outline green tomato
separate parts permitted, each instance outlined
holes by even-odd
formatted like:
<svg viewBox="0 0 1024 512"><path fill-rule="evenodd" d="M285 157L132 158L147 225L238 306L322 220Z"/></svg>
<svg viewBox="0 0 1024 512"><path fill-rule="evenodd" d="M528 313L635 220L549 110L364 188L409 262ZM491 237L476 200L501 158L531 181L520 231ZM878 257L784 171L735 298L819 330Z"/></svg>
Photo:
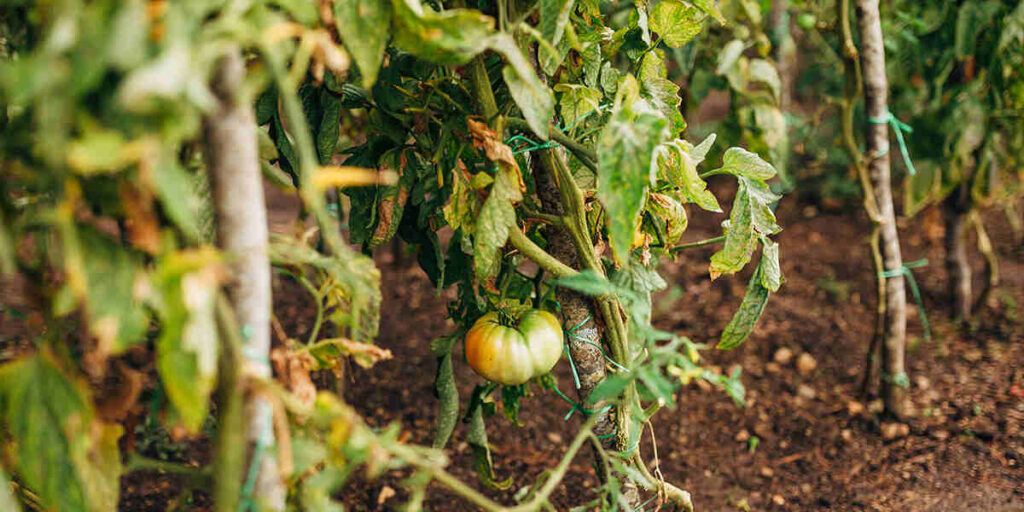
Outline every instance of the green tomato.
<svg viewBox="0 0 1024 512"><path fill-rule="evenodd" d="M465 337L465 355L472 369L487 380L506 385L517 385L549 372L560 358L564 341L562 327L554 314L539 310L530 310L520 316L515 326L503 325L498 312L489 312L476 321Z"/></svg>
<svg viewBox="0 0 1024 512"><path fill-rule="evenodd" d="M801 28L805 30L809 30L813 28L816 24L816 17L813 13L805 12L798 15L797 20L797 25Z"/></svg>

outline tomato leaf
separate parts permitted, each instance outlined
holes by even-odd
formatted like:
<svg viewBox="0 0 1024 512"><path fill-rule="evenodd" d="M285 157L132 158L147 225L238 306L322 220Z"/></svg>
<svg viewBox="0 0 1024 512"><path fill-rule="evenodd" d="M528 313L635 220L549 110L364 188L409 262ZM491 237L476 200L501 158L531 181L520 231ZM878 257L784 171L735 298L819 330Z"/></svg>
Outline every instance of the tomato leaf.
<svg viewBox="0 0 1024 512"><path fill-rule="evenodd" d="M388 33L391 23L391 0L339 0L334 3L334 17L338 32L347 49L352 55L360 71L363 87L369 89L376 80L388 40Z"/></svg>
<svg viewBox="0 0 1024 512"><path fill-rule="evenodd" d="M483 484L489 488L502 490L510 488L513 482L512 476L503 481L497 480L494 471L486 432L486 428L483 416L483 407L476 407L472 414L467 436L467 440L471 447L474 464L478 477Z"/></svg>
<svg viewBox="0 0 1024 512"><path fill-rule="evenodd" d="M439 338L433 341L430 348L432 353L438 360L438 367L434 381L435 394L439 398L435 436L432 445L436 449L444 448L451 436L458 421L459 411L459 401L458 390L455 382L452 358L452 349L459 337L453 335Z"/></svg>
<svg viewBox="0 0 1024 512"><path fill-rule="evenodd" d="M641 63L639 78L644 96L669 120L673 136L678 136L686 127L686 123L679 109L682 99L678 94L680 87L667 78L667 71L665 67L663 54L659 49L646 54Z"/></svg>
<svg viewBox="0 0 1024 512"><path fill-rule="evenodd" d="M695 147L683 139L678 139L665 144L658 149L658 163L661 173L668 182L678 187L682 199L696 204L704 210L715 212L721 212L722 210L717 200L711 191L707 189L707 184L699 175L697 167L712 144L715 138L713 134Z"/></svg>
<svg viewBox="0 0 1024 512"><path fill-rule="evenodd" d="M185 427L192 433L197 433L208 414L209 397L215 387L219 352L219 341L215 318L216 293L220 285L217 275L218 254L211 250L197 250L172 253L162 259L154 274L153 285L157 295L151 299L160 319L161 331L156 343L157 368L169 400L178 412Z"/></svg>
<svg viewBox="0 0 1024 512"><path fill-rule="evenodd" d="M726 350L737 347L746 340L754 328L767 303L771 291L762 284L763 278L763 269L764 263L761 263L749 281L746 293L739 308L725 328L717 345L718 349Z"/></svg>
<svg viewBox="0 0 1024 512"><path fill-rule="evenodd" d="M436 64L455 65L464 64L485 49L489 39L494 33L494 19L475 10L463 9L447 9L442 12L437 12L428 7L424 7L419 0L391 0L394 14L392 31L395 46L415 56Z"/></svg>
<svg viewBox="0 0 1024 512"><path fill-rule="evenodd" d="M503 68L502 75L511 95L530 127L539 138L546 140L549 135L549 124L554 114L554 100L552 92L548 87L537 75L533 67L525 57L513 38L506 34L499 34L490 39L489 47L502 54L509 64Z"/></svg>
<svg viewBox="0 0 1024 512"><path fill-rule="evenodd" d="M773 292L777 292L784 281L780 267L779 254L779 244L773 241L766 236L761 236L762 248L762 259L760 265L762 269L762 286Z"/></svg>
<svg viewBox="0 0 1024 512"><path fill-rule="evenodd" d="M99 512L117 509L121 466L117 443L121 433L121 426L104 423L95 418L85 383L77 382L66 377L49 355L42 353L0 366L0 422L13 443L9 447L15 455L14 470L21 482L38 495L45 508L55 510L78 510Z"/></svg>
<svg viewBox="0 0 1024 512"><path fill-rule="evenodd" d="M683 46L701 32L706 15L700 10L679 0L662 0L653 7L650 13L650 29L660 35L665 44L673 48Z"/></svg>
<svg viewBox="0 0 1024 512"><path fill-rule="evenodd" d="M630 252L651 179L652 160L655 150L668 136L666 119L638 98L639 87L634 77L628 76L619 87L616 104L610 120L602 131L598 141L598 187L597 196L606 211L610 244L615 261L621 265L628 265Z"/></svg>
<svg viewBox="0 0 1024 512"><path fill-rule="evenodd" d="M96 337L98 342L96 350L100 360L121 352L142 339L149 324L149 320L140 300L134 296L135 283L142 273L142 262L139 256L111 240L92 227L76 225L74 221L68 219L60 221L65 254L65 268L68 274L68 282L74 296L84 308L90 333Z"/></svg>

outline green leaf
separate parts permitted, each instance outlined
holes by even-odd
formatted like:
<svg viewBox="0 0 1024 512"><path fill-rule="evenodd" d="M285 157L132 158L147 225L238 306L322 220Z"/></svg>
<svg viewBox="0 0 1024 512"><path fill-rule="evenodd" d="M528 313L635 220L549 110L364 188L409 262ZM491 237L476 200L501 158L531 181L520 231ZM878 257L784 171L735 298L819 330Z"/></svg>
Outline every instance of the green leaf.
<svg viewBox="0 0 1024 512"><path fill-rule="evenodd" d="M478 406L474 409L471 419L467 436L467 440L470 445L477 474L482 483L489 488L502 490L510 488L513 482L512 476L503 481L498 481L494 473L483 414L483 407Z"/></svg>
<svg viewBox="0 0 1024 512"><path fill-rule="evenodd" d="M335 151L340 131L340 117L343 104L343 98L332 93L325 88L320 91L322 115L316 134L315 144L320 165L329 165Z"/></svg>
<svg viewBox="0 0 1024 512"><path fill-rule="evenodd" d="M167 216L182 232L188 240L213 241L212 206L208 200L209 192L205 175L191 173L182 168L173 154L163 153L159 159L154 171L150 176L154 192L159 199L162 209ZM204 219L211 222L203 223Z"/></svg>
<svg viewBox="0 0 1024 512"><path fill-rule="evenodd" d="M509 64L504 67L502 74L512 97L522 112L525 119L535 134L543 140L547 140L549 133L549 124L554 114L554 99L551 90L540 79L517 45L512 37L506 34L498 34L490 40L489 47L500 53L505 57Z"/></svg>
<svg viewBox="0 0 1024 512"><path fill-rule="evenodd" d="M153 286L156 293L153 302L160 319L161 331L156 343L156 367L169 400L179 414L186 429L196 434L209 413L209 398L216 384L219 341L215 317L216 296L219 286L216 267L220 260L216 252L206 249L202 250L175 252L162 258L154 274Z"/></svg>
<svg viewBox="0 0 1024 512"><path fill-rule="evenodd" d="M490 38L494 33L494 20L478 11L466 9L448 9L440 13L424 7L418 0L391 0L394 14L393 21L393 32L395 46L415 56L433 63L445 65L462 65L486 49Z"/></svg>
<svg viewBox="0 0 1024 512"><path fill-rule="evenodd" d="M55 510L106 512L117 508L121 467L117 443L121 433L121 426L103 423L94 416L86 385L67 378L47 353L43 353L21 359L0 367L0 420L12 457L14 475L29 489L37 495L46 509Z"/></svg>
<svg viewBox="0 0 1024 512"><path fill-rule="evenodd" d="M760 264L748 284L747 291L739 308L723 332L716 348L725 350L735 348L744 342L753 330L765 307L770 293L768 289L762 285L762 267Z"/></svg>
<svg viewBox="0 0 1024 512"><path fill-rule="evenodd" d="M119 353L143 339L149 320L140 300L135 297L136 280L143 273L141 257L116 243L92 227L75 225L72 220L62 224L62 230L65 254L65 268L68 274L68 281L75 297L84 308L90 333L96 337L98 354L102 357Z"/></svg>
<svg viewBox="0 0 1024 512"><path fill-rule="evenodd" d="M706 211L721 212L721 207L712 192L707 189L707 184L699 175L697 167L716 137L712 134L696 147L692 147L688 142L680 139L666 144L659 149L658 162L661 172L669 182L679 188L682 198L697 205Z"/></svg>
<svg viewBox="0 0 1024 512"><path fill-rule="evenodd" d="M589 269L584 269L576 274L568 277L560 278L553 280L554 285L559 286L573 290L589 296L599 296L617 292L616 287L604 277Z"/></svg>
<svg viewBox="0 0 1024 512"><path fill-rule="evenodd" d="M762 271L761 276L762 286L773 292L777 292L784 280L782 275L779 258L779 244L766 237L762 237L762 259L760 265Z"/></svg>
<svg viewBox="0 0 1024 512"><path fill-rule="evenodd" d="M598 142L598 198L605 209L608 221L609 239L613 255L620 265L628 265L630 252L651 179L652 160L656 149L668 136L666 118L646 106L644 101L637 99L638 86L634 77L628 76L620 85L615 107L610 120L601 133Z"/></svg>
<svg viewBox="0 0 1024 512"><path fill-rule="evenodd" d="M662 40L670 47L678 47L686 44L701 31L706 13L680 0L662 0L653 7L650 13L650 29L661 36Z"/></svg>
<svg viewBox="0 0 1024 512"><path fill-rule="evenodd" d="M550 43L556 47L562 39L570 14L572 13L575 0L540 0L540 19L539 26L542 36Z"/></svg>
<svg viewBox="0 0 1024 512"><path fill-rule="evenodd" d="M756 154L738 147L728 148L723 157L723 166L710 172L716 174L725 173L750 178L756 180L767 180L775 176L776 171L772 165L764 160Z"/></svg>
<svg viewBox="0 0 1024 512"><path fill-rule="evenodd" d="M644 94L659 111L669 120L673 136L678 136L686 127L686 123L679 109L682 100L678 93L681 88L667 78L667 71L664 64L664 57L659 49L646 54L641 63L639 78Z"/></svg>
<svg viewBox="0 0 1024 512"><path fill-rule="evenodd" d="M337 0L334 4L334 17L338 32L357 65L361 74L363 87L368 89L375 83L388 41L388 31L391 24L391 7L390 0Z"/></svg>
<svg viewBox="0 0 1024 512"><path fill-rule="evenodd" d="M771 91L773 97L777 103L780 97L781 81L777 68L770 61L763 59L754 59L749 62L748 73L749 80L766 84Z"/></svg>
<svg viewBox="0 0 1024 512"><path fill-rule="evenodd" d="M495 175L495 181L490 190L490 194L482 206L474 231L474 267L478 278L484 280L496 276L501 267L501 256L499 250L507 241L509 230L516 226L514 203L521 200L519 169L504 162L498 162L498 170Z"/></svg>
<svg viewBox="0 0 1024 512"><path fill-rule="evenodd" d="M436 431L432 446L436 449L442 449L447 443L457 423L459 414L459 401L458 390L455 382L452 358L452 349L457 340L457 336L447 336L435 340L431 345L431 351L438 359L438 367L434 381L434 389L439 400L437 412Z"/></svg>
<svg viewBox="0 0 1024 512"><path fill-rule="evenodd" d="M737 193L730 216L728 230L723 248L711 256L710 273L713 280L720 275L734 273L743 268L749 260L756 246L757 241L751 216L751 201L746 187L741 186Z"/></svg>
<svg viewBox="0 0 1024 512"><path fill-rule="evenodd" d="M723 26L727 24L727 22L718 5L718 0L691 0L689 2L705 13L711 16Z"/></svg>
<svg viewBox="0 0 1024 512"><path fill-rule="evenodd" d="M554 87L554 91L560 94L559 99L559 109L564 125L563 129L574 127L581 118L599 109L602 93L598 90L577 84L560 83Z"/></svg>

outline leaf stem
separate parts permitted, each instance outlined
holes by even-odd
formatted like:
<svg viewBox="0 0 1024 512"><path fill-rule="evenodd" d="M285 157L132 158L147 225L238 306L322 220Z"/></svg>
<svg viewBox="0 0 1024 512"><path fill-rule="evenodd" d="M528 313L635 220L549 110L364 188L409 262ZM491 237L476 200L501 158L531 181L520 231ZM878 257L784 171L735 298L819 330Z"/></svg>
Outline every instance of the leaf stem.
<svg viewBox="0 0 1024 512"><path fill-rule="evenodd" d="M689 243L685 244L678 245L672 248L671 251L672 253L692 248L700 247L717 243L722 242L726 240L726 235L721 236L712 238Z"/></svg>

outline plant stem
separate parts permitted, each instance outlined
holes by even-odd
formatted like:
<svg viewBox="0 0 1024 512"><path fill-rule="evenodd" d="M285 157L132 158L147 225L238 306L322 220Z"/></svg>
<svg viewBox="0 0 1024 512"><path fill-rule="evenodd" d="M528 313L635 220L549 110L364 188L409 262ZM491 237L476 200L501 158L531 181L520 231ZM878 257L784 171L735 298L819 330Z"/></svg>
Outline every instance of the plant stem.
<svg viewBox="0 0 1024 512"><path fill-rule="evenodd" d="M906 294L903 275L886 278L886 320L884 341L882 345L882 391L886 412L897 417L905 416L907 407L905 389L900 385L906 382L905 360L906 338ZM870 123L865 126L865 146L869 157L868 168L881 220L880 232L881 250L886 271L894 271L902 268L903 264L893 201L890 167L889 125L880 123ZM865 113L869 119L883 119L890 115L888 107L888 85L878 0L856 0L861 47L860 58L864 84Z"/></svg>
<svg viewBox="0 0 1024 512"><path fill-rule="evenodd" d="M675 246L671 250L673 253L687 249L705 246L725 241L726 237L725 234L721 236L712 238Z"/></svg>
<svg viewBox="0 0 1024 512"><path fill-rule="evenodd" d="M269 238L257 138L252 128L255 124L255 113L251 102L243 93L245 70L241 49L233 45L227 49L218 61L217 72L210 86L217 99L217 107L203 118L205 151L213 195L213 205L216 216L218 246L231 257L232 279L228 290L238 327L245 329L246 335L241 345L247 358L234 363L247 365L245 373L269 377L271 372L268 356L270 352L271 284L268 250ZM284 510L286 492L279 474L276 455L254 457L250 463L256 470L256 485L253 498L270 511ZM261 397L251 395L246 401L246 417L244 435L234 438L223 437L219 441L231 444L250 442L265 446L274 446L274 431L270 428L272 405ZM239 473L218 473L219 480L234 479Z"/></svg>
<svg viewBox="0 0 1024 512"><path fill-rule="evenodd" d="M538 246L523 233L517 226L513 226L509 232L509 241L515 248L535 262L543 269L558 277L568 277L577 274L578 272L555 258Z"/></svg>
<svg viewBox="0 0 1024 512"><path fill-rule="evenodd" d="M193 487L204 488L208 488L213 480L210 468L195 467L187 466L183 464L148 458L141 456L136 453L131 453L124 469L125 474L137 471L156 471L185 477Z"/></svg>

